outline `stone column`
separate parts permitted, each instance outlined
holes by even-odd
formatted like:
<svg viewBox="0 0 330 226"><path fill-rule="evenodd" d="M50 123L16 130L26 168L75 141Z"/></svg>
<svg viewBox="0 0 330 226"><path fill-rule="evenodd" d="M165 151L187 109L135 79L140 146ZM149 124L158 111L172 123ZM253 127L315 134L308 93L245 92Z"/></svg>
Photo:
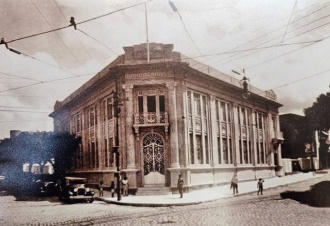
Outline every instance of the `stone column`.
<svg viewBox="0 0 330 226"><path fill-rule="evenodd" d="M239 128L240 130L238 123L238 116L239 118L238 110L238 106L235 104L233 104L233 124L234 132L233 130L234 136L234 146L233 144L234 151L234 155L233 157L234 159L233 163L236 167L239 163L240 165L240 158L239 141Z"/></svg>
<svg viewBox="0 0 330 226"><path fill-rule="evenodd" d="M95 147L96 149L97 147L98 163L95 164L99 166L99 168L103 168L104 166L104 151L105 151L103 147L104 147L103 142L104 144L102 133L102 128L103 130L102 123L102 118L101 105L102 101L100 100L96 102L95 110L96 114L95 115L97 123L97 128L95 140ZM96 143L96 140L97 141L99 142Z"/></svg>
<svg viewBox="0 0 330 226"><path fill-rule="evenodd" d="M252 146L251 144L253 159L252 163L255 167L256 166L258 161L257 156L257 127L255 117L255 112L253 109L252 114L252 140L251 138Z"/></svg>
<svg viewBox="0 0 330 226"><path fill-rule="evenodd" d="M269 157L269 165L273 166L274 164L274 155L273 150L274 152L272 145L272 138L276 138L277 131L273 131L274 126L273 123L275 124L275 121L272 120L272 114L268 113L268 121L267 119L268 125L268 141L267 139L268 145L270 151L268 151L270 156Z"/></svg>
<svg viewBox="0 0 330 226"><path fill-rule="evenodd" d="M169 116L170 132L170 137L171 157L171 168L180 168L179 159L178 136L178 125L177 120L178 120L177 116L176 97L176 87L177 83L175 81L174 83L166 84L166 85L168 89Z"/></svg>
<svg viewBox="0 0 330 226"><path fill-rule="evenodd" d="M212 154L213 157L212 158L211 165L213 166L219 164L219 160L218 162L219 157L218 150L220 150L218 146L217 131L218 131L217 128L219 126L217 122L217 112L216 107L215 100L214 96L210 96L210 110L211 124L210 122L211 130L211 142L212 146L210 146ZM221 133L221 131L218 132L220 133L219 136Z"/></svg>
<svg viewBox="0 0 330 226"><path fill-rule="evenodd" d="M135 169L135 141L133 129L133 120L134 116L133 109L133 85L128 84L124 84L122 89L125 89L125 108L126 112L125 117L126 125L125 123L125 128L127 140L127 168L130 169Z"/></svg>

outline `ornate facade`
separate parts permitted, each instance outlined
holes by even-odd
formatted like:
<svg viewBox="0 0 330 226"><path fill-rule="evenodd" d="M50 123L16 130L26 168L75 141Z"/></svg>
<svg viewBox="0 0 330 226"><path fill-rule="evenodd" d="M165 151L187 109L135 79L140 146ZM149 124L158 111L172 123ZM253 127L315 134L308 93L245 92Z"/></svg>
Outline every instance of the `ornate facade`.
<svg viewBox="0 0 330 226"><path fill-rule="evenodd" d="M271 91L261 91L251 86L252 95L247 99L242 98L242 89L238 80L209 68L204 73L200 69L203 65L197 62L188 62L182 54L173 51L173 45L150 43L150 62L147 61L147 45L143 44L130 47L124 47L125 53L119 57L62 102L56 102L54 111L50 116L54 118L54 131L68 131L82 137L82 144L73 161L68 173L88 177L93 183L103 179L107 184L114 179L116 164L112 148L115 144L116 134L116 114L119 113L118 126L121 173L127 175L130 183L130 189L154 185L168 187L174 190L177 184L178 174L182 174L187 190L229 182L234 173L238 174L239 180L249 180L261 177L265 178L275 176L275 170L280 170L281 152L279 141L282 137L280 132L278 110L282 105L276 101L276 95ZM120 114L116 107L114 93L119 97Z"/></svg>

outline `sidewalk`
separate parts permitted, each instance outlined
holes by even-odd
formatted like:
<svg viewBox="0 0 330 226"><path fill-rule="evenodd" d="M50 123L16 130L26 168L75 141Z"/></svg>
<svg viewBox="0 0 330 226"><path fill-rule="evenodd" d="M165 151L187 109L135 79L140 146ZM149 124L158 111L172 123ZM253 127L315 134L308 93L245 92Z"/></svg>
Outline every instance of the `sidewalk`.
<svg viewBox="0 0 330 226"><path fill-rule="evenodd" d="M97 200L103 201L109 203L120 205L141 206L155 207L174 206L180 206L197 204L205 202L208 202L224 198L233 197L232 191L229 184L218 186L213 188L209 188L200 190L192 191L188 193L184 193L183 198L179 198L179 194L164 195L152 196L137 196L133 195L127 196L122 197L122 201L117 201L117 197L111 198L108 192L105 192L105 197L96 197ZM323 176L328 175L328 172L321 174L310 172L308 173L301 173L280 177L276 177L265 179L264 186L264 190L275 187L282 186L303 181L314 178ZM239 188L238 186L239 195L257 192L257 181L247 181L245 182L239 182ZM99 194L96 191L96 196Z"/></svg>

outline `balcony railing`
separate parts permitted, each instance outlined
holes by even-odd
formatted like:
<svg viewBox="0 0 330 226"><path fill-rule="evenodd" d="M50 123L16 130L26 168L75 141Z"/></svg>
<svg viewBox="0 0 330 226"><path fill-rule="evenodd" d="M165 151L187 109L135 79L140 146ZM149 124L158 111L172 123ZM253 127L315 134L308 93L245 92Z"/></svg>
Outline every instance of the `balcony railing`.
<svg viewBox="0 0 330 226"><path fill-rule="evenodd" d="M160 125L168 124L168 117L167 112L162 112L158 113L154 112L151 112L147 113L140 113L134 114L134 125L141 126Z"/></svg>

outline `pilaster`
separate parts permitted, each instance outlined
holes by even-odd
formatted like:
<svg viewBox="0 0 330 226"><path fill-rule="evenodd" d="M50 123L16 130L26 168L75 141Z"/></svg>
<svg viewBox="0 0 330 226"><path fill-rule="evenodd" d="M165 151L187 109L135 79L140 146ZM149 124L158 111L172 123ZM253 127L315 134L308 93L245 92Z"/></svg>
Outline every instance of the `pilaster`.
<svg viewBox="0 0 330 226"><path fill-rule="evenodd" d="M211 125L210 123L211 129L211 143L212 145L210 154L213 153L211 156L212 156L211 166L212 166L216 165L219 161L218 162L219 156L218 151L220 147L218 147L217 132L218 131L217 128L219 126L217 123L217 112L216 107L215 100L214 96L210 96L210 109Z"/></svg>
<svg viewBox="0 0 330 226"><path fill-rule="evenodd" d="M233 104L233 116L234 138L234 145L233 149L234 149L233 163L236 167L239 163L240 156L239 149L239 133L238 116L239 118L238 112L238 108L236 104Z"/></svg>
<svg viewBox="0 0 330 226"><path fill-rule="evenodd" d="M128 84L124 84L122 89L125 89L125 108L126 112L124 121L125 120L126 121L125 126L126 135L127 139L127 145L126 149L127 157L127 168L130 169L134 169L136 168L135 161L135 141L133 129L133 114L134 116L133 109L133 85Z"/></svg>
<svg viewBox="0 0 330 226"><path fill-rule="evenodd" d="M256 137L257 133L256 120L255 114L255 111L253 109L252 114L252 151L253 159L252 163L255 167L256 166L258 161L257 158L257 144L256 140L257 136Z"/></svg>
<svg viewBox="0 0 330 226"><path fill-rule="evenodd" d="M171 157L171 168L178 168L180 167L179 162L179 158L178 137L178 125L177 121L178 121L177 115L176 94L176 87L177 83L175 81L174 83L170 83L166 84L166 85L168 89L168 94L169 102L168 100L169 106L169 111L170 137Z"/></svg>
<svg viewBox="0 0 330 226"><path fill-rule="evenodd" d="M95 124L95 126L97 130L95 134L95 145L97 145L97 147L98 163L96 163L96 165L98 164L99 168L103 168L104 166L104 147L103 143L104 143L103 139L101 139L102 130L101 105L102 102L101 101L97 101L96 103L95 110L96 114L95 115L97 124ZM96 142L97 141L99 142Z"/></svg>
<svg viewBox="0 0 330 226"><path fill-rule="evenodd" d="M272 120L272 114L268 113L268 121L267 119L268 125L268 137L267 141L268 145L267 146L269 150L268 149L269 157L269 165L274 165L274 155L273 151L274 151L272 147L271 148L272 142L272 134L276 139L276 131L273 131L274 125L273 127L273 122L275 125L275 121Z"/></svg>

